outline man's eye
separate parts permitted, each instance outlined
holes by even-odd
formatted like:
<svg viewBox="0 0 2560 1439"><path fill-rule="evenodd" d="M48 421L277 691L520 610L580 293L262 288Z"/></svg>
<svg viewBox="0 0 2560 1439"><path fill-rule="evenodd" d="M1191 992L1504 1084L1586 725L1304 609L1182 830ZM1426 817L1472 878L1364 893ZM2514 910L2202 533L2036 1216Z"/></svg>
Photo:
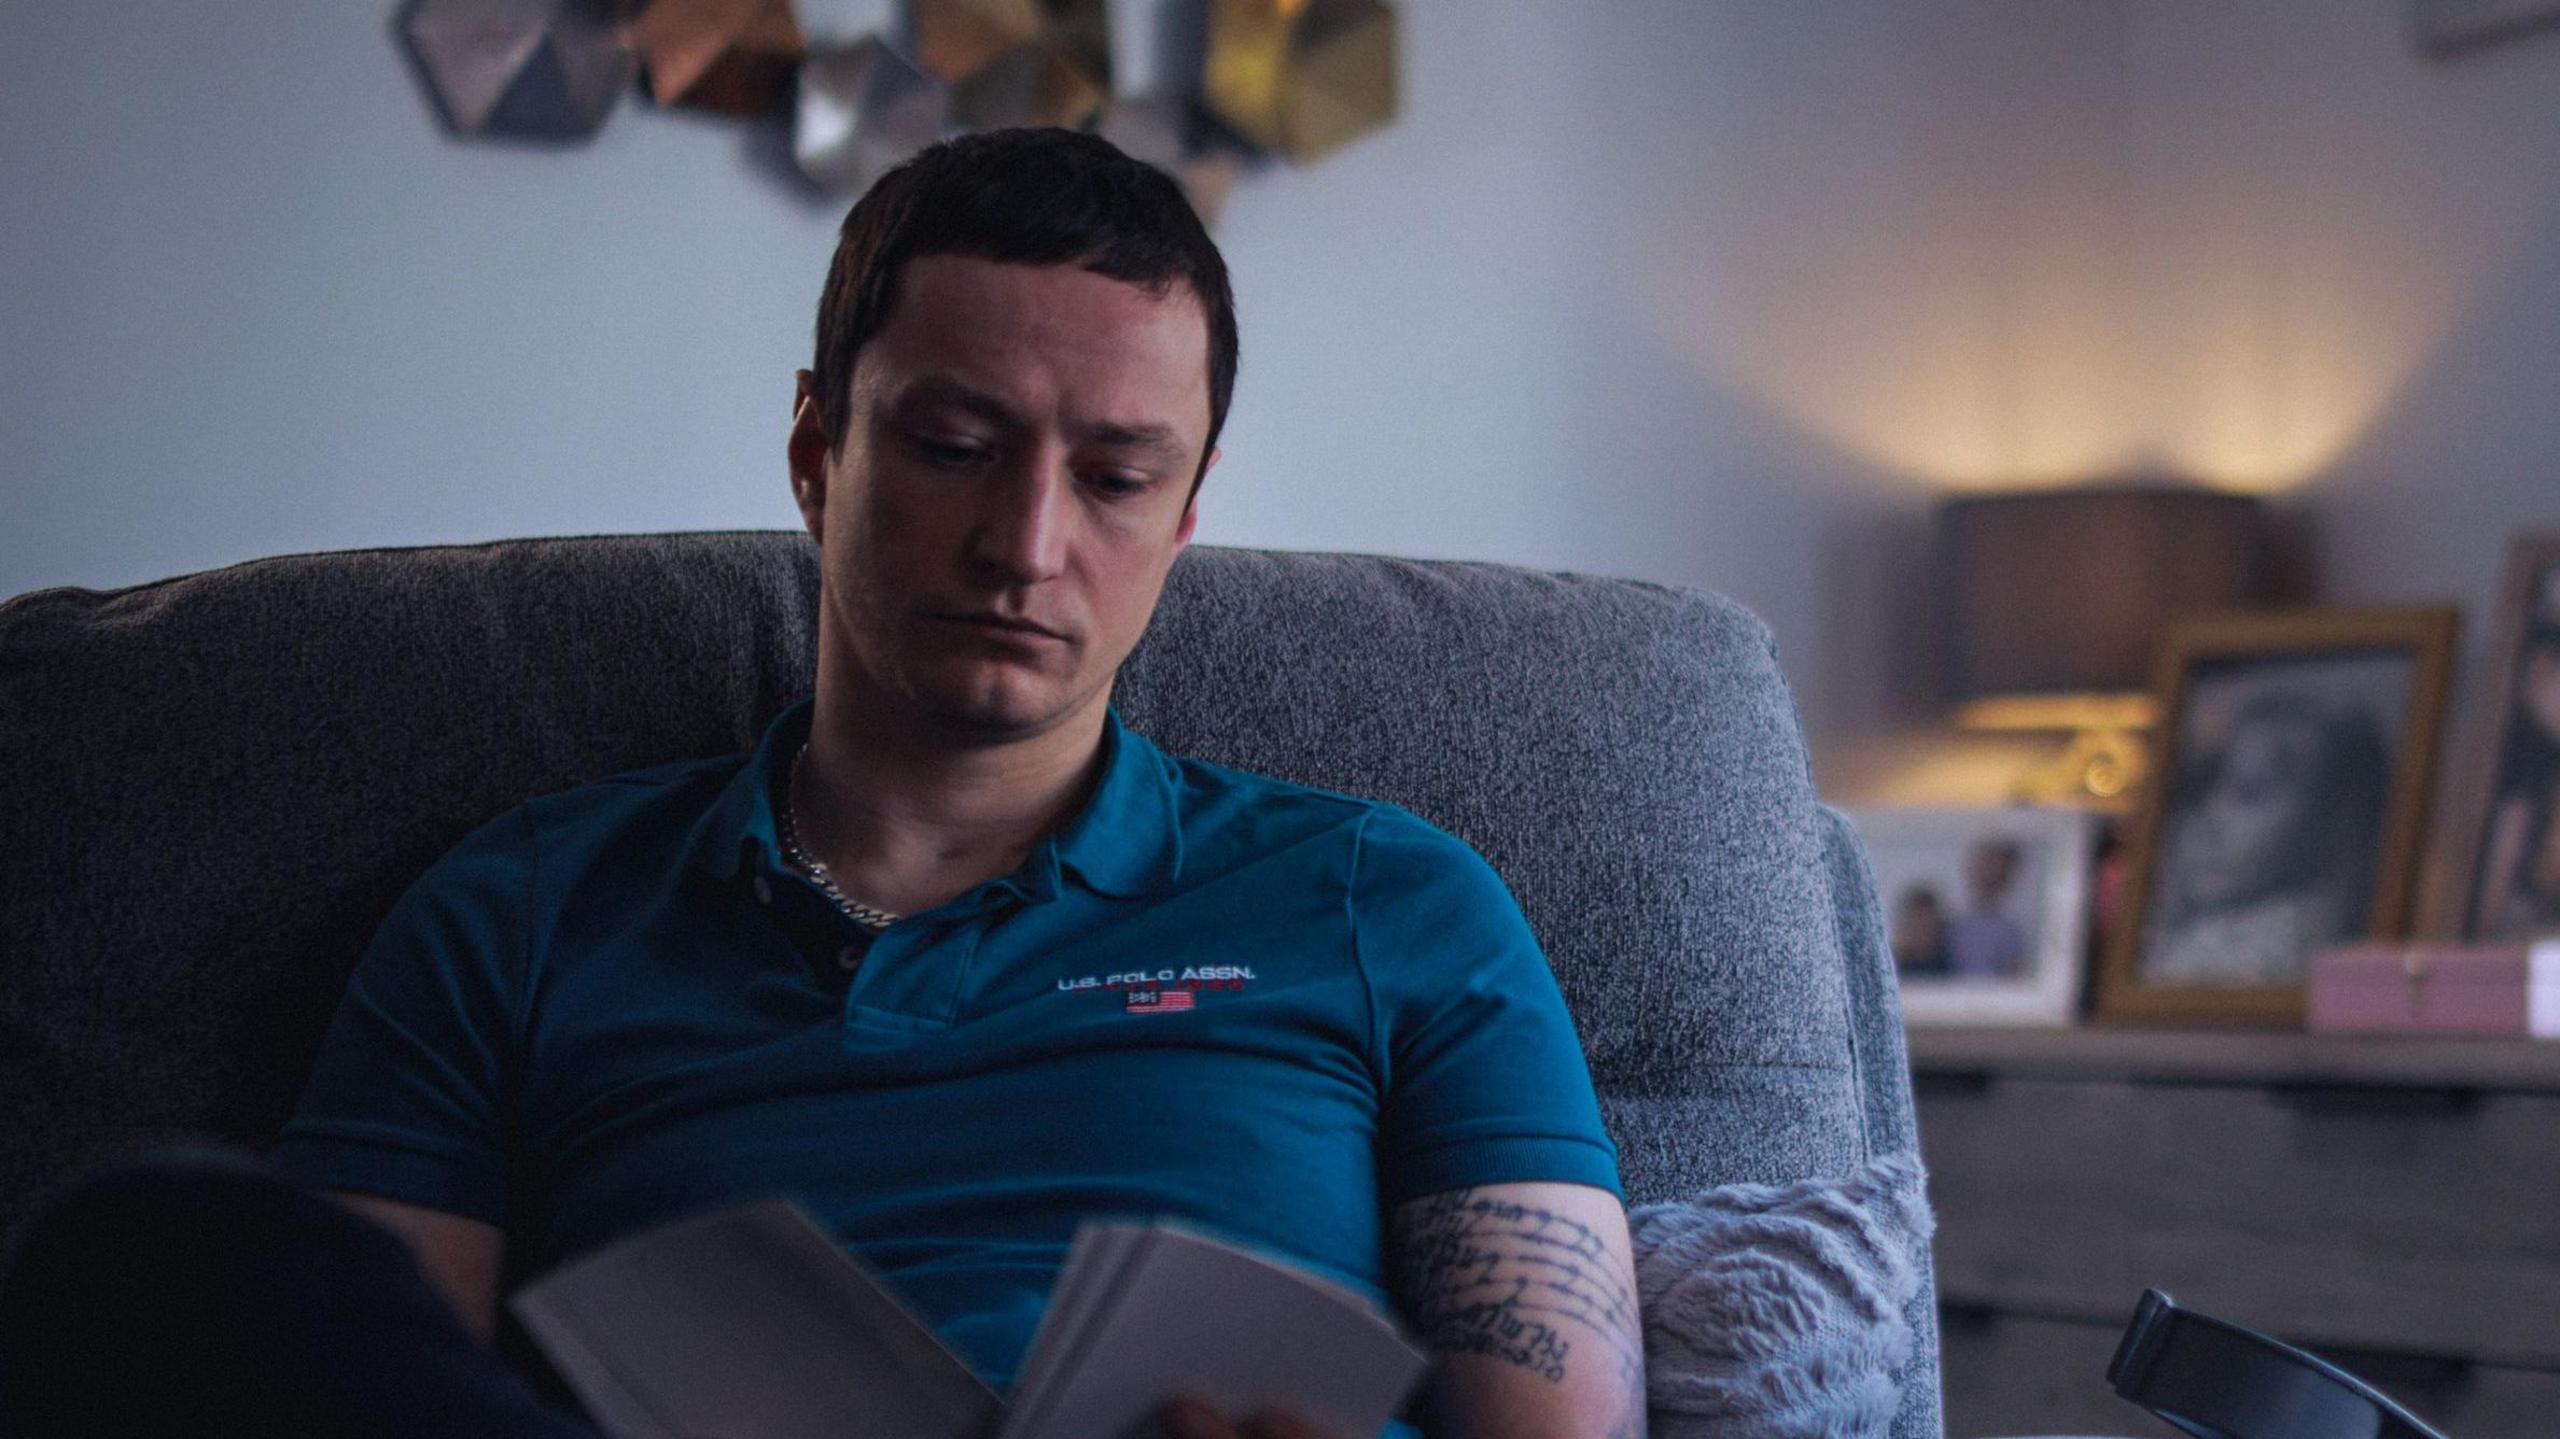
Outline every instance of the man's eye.
<svg viewBox="0 0 2560 1439"><path fill-rule="evenodd" d="M1104 473L1087 475L1087 483L1108 497L1121 498L1133 496L1148 488L1148 482L1142 479L1121 475Z"/></svg>
<svg viewBox="0 0 2560 1439"><path fill-rule="evenodd" d="M965 467L980 463L989 452L985 446L969 442L945 440L917 436L910 439L917 453L930 463L948 467Z"/></svg>

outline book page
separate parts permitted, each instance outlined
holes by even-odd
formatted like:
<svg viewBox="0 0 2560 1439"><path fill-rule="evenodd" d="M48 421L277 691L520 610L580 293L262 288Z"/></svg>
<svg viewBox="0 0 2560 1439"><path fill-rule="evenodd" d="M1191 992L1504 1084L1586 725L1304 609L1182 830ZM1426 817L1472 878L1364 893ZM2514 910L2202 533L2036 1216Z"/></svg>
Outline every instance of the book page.
<svg viewBox="0 0 2560 1439"><path fill-rule="evenodd" d="M780 1201L680 1221L575 1260L518 1293L510 1304L606 1433L616 1439L846 1439L981 1439L1000 1410L994 1394L918 1320L796 1207Z"/></svg>
<svg viewBox="0 0 2560 1439"><path fill-rule="evenodd" d="M1135 1244L1124 1240L1117 1283L1088 1309L1067 1309L1073 1331L1053 1337L1044 1323L1024 1385L1017 1389L999 1439L1113 1439L1139 1432L1167 1402L1188 1392L1239 1418L1265 1408L1287 1409L1325 1433L1365 1439L1384 1425L1426 1368L1427 1357L1404 1339L1389 1320L1339 1286L1183 1229L1158 1224L1142 1228ZM1109 1226L1092 1226L1078 1235L1078 1248L1103 1241ZM1079 1283L1101 1278L1098 1266L1080 1266ZM1056 1294L1052 1305L1076 1305L1078 1296Z"/></svg>
<svg viewBox="0 0 2560 1439"><path fill-rule="evenodd" d="M1095 1314L1116 1298L1128 1256L1149 1232L1146 1226L1125 1224L1087 1225L1080 1227L1053 1285L1044 1313L1017 1373L1012 1398L1045 1392L1056 1378L1061 1364L1080 1349L1085 1328Z"/></svg>

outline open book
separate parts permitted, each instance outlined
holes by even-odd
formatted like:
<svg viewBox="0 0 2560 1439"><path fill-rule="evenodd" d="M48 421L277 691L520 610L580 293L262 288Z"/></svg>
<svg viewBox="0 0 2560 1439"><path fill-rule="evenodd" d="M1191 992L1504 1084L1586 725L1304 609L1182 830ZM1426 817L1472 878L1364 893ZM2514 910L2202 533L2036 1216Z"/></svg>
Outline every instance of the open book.
<svg viewBox="0 0 2560 1439"><path fill-rule="evenodd" d="M515 1294L511 1307L612 1439L1136 1439L1168 1400L1193 1393L1239 1416L1267 1407L1290 1409L1327 1434L1366 1439L1382 1428L1425 1368L1426 1360L1373 1305L1349 1290L1173 1224L1088 1224L1078 1231L1010 1396L999 1397L881 1284L792 1203L775 1201L687 1218L579 1258Z"/></svg>

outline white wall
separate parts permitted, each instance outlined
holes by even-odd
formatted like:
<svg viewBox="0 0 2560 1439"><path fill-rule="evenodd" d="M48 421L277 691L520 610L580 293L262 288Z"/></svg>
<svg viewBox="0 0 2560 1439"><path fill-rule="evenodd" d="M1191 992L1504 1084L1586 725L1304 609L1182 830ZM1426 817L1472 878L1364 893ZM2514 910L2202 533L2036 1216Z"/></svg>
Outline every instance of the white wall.
<svg viewBox="0 0 2560 1439"><path fill-rule="evenodd" d="M2474 671L2507 536L2521 528L2560 529L2560 30L2455 59L2428 58L2412 43L2407 0L2124 0L2121 73L2113 104L2115 254L2089 259L2109 291L2089 318L2107 354L2047 353L2054 372L2102 382L2103 401L2064 382L2018 414L2040 416L2078 444L2090 468L2177 474L2273 496L2306 531L2324 597L2346 603L2458 603ZM1894 705L1891 685L1881 723L1831 727L1823 765L1831 789L1868 798L1972 803L1996 797L2023 748L1919 732L1920 707ZM1954 484L2002 480L1998 472L1959 463L1942 469Z"/></svg>
<svg viewBox="0 0 2560 1439"><path fill-rule="evenodd" d="M2120 30L2108 7L2008 3L1486 4L1408 3L1411 111L1397 128L1315 170L1266 176L1238 194L1221 235L1240 277L1248 330L1245 392L1204 532L1220 540L1504 560L1713 586L1742 597L1774 626L1812 718L1839 728L1868 724L1890 663L1875 565L1878 519L1917 508L1927 491L1898 457L1870 443L1874 406L1919 410L1943 388L1919 348L1976 343L1975 324L1937 325L1941 308L1995 316L2028 273L2066 305L2099 292L2075 262L2106 234L2087 220L2108 193L2087 162L2113 143L2112 110L2089 104L2120 72Z"/></svg>
<svg viewBox="0 0 2560 1439"><path fill-rule="evenodd" d="M251 5L151 1L0 8L0 47L15 78L0 90L0 248L10 272L0 303L0 450L11 520L0 532L0 593L55 583L118 584L279 551L569 532L790 523L776 444L831 236L829 218L760 175L738 130L708 119L626 109L589 150L469 147L444 140L389 31L389 4L282 0Z"/></svg>
<svg viewBox="0 0 2560 1439"><path fill-rule="evenodd" d="M2079 92L2113 75L2115 24L2106 8L1992 4L1550 4L1406 0L1406 113L1395 126L1312 170L1259 175L1241 189L1220 229L1240 284L1246 349L1241 394L1203 520L1207 540L1497 559L1718 585L1760 607L1786 640L1818 708L1852 708L1859 666L1824 666L1827 635L1864 626L1860 582L1838 578L1834 548L1890 474L1757 395L1760 354L1818 373L1821 347L1786 338L1808 319L1828 338L1906 322L1825 290L1825 268L1891 265L1916 229L1940 278L1976 289L2038 243L2045 200L2080 186L2071 153L2107 133ZM48 584L115 585L276 551L606 530L789 524L778 442L838 207L808 205L760 170L751 142L727 123L627 107L592 147L558 153L444 141L386 32L386 6L276 0L253 11L155 0L106 6L10 6L0 17L0 51L23 58L0 94L0 181L13 282L0 292L0 447L11 521L0 529L0 594ZM1976 217L1934 197L1946 182L2008 197Z"/></svg>
<svg viewBox="0 0 2560 1439"><path fill-rule="evenodd" d="M2246 5L2147 0L2132 11L2129 87L2145 338L2155 430L2183 442L2195 463L2247 470L2253 454L2313 519L2331 593L2359 599L2463 602L2477 623L2489 602L2505 531L2529 524L2560 527L2560 30L2449 62L2419 55L2404 29L2408 6L2391 0L2250 0Z"/></svg>
<svg viewBox="0 0 2560 1439"><path fill-rule="evenodd" d="M1717 586L1755 606L1779 633L1836 788L1892 788L1924 708L1910 660L1919 521L1940 489L2160 467L2310 497L2342 593L2484 599L2500 531L2554 511L2560 457L2560 41L2528 42L2452 66L2421 61L2403 39L2404 0L1609 0L1404 0L1406 114L1318 168L1249 179L1220 226L1243 302L1245 367L1224 463L1204 498L1204 540L1493 559ZM0 595L49 584L115 585L279 551L619 530L790 525L779 438L839 209L773 178L774 138L629 103L593 146L558 152L445 141L388 34L388 3L268 0L257 7L126 1L0 8L0 260ZM807 7L831 31L877 24L890 0L823 0ZM1122 21L1144 26L1164 0L1120 0Z"/></svg>

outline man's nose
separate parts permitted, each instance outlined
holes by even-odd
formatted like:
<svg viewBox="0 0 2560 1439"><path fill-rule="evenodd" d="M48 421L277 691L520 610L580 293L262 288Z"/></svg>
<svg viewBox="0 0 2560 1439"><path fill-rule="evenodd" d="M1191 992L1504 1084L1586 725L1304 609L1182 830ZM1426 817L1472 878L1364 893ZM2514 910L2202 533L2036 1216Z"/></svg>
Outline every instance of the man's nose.
<svg viewBox="0 0 2560 1439"><path fill-rule="evenodd" d="M1066 533L1072 523L1072 479L1063 455L1043 452L1030 454L987 487L984 510L972 541L974 557L1013 584L1032 583L1056 576L1064 567Z"/></svg>

